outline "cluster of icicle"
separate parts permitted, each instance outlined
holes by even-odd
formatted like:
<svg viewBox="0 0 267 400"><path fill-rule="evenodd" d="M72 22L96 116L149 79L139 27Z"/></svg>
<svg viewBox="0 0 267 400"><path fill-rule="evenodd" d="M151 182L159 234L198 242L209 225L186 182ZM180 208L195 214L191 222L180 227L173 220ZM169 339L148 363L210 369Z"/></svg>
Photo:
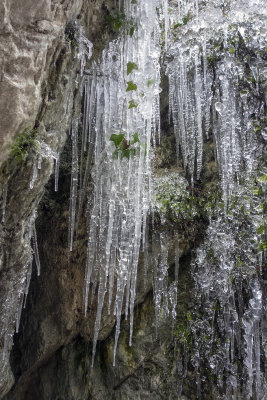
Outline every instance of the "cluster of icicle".
<svg viewBox="0 0 267 400"><path fill-rule="evenodd" d="M256 225L251 221L244 227L241 220L230 217L226 219L224 215L218 215L216 219L212 220L207 231L207 238L197 251L197 255L194 265L195 290L198 304L190 324L190 328L194 344L191 355L191 362L197 372L198 380L198 390L200 394L204 368L209 368L212 374L217 377L217 384L218 396L223 394L225 399L252 399L259 400L263 399L267 389L267 382L265 373L267 328L266 327L266 290L262 273L262 256L257 249L257 241L251 239L257 237Z"/></svg>
<svg viewBox="0 0 267 400"><path fill-rule="evenodd" d="M25 262L23 267L20 271L13 283L13 287L14 291L9 291L7 296L1 305L0 326L0 337L4 339L1 345L0 357L1 357L0 363L1 367L0 374L0 387L5 381L7 375L8 377L9 356L13 343L14 325L17 334L19 332L20 320L23 307L25 308L31 278L33 258L34 257L38 277L40 274L40 262L38 248L37 237L35 225L35 220L37 214L35 209L24 228L23 243L24 248ZM4 189L2 201L2 221L0 225L0 230L1 234L4 234L6 213L6 205L8 193L8 189L7 185Z"/></svg>
<svg viewBox="0 0 267 400"><path fill-rule="evenodd" d="M244 169L249 175L257 163L257 151L253 120L249 118L255 105L248 102L248 90L239 91L243 79L248 72L244 63L240 63L235 54L239 51L237 38L246 42L246 46L250 46L254 52L265 45L263 40L266 35L262 20L258 17L258 25L247 21L250 14L243 16L242 22L238 21L240 13L236 16L231 14L238 11L237 3L235 9L229 11L231 19L224 18L222 10L216 8L216 2L212 3L199 15L199 19L186 20L186 25L183 30L183 36L178 36L168 51L173 60L167 64L167 73L169 80L169 97L170 115L173 120L177 146L177 156L181 148L184 168L189 172L193 182L195 176L198 180L202 169L203 147L204 136L208 138L211 130L216 146L216 154L225 204L231 196ZM261 57L250 62L251 76L255 79L256 85L255 91L258 92L259 70L263 70ZM245 3L240 2L239 7L248 6L241 13L252 13L260 12L261 3L252 0ZM263 105L253 117L259 119L264 112ZM180 9L177 21L183 21Z"/></svg>
<svg viewBox="0 0 267 400"><path fill-rule="evenodd" d="M7 375L8 377L9 355L13 343L14 326L17 334L19 330L22 309L25 307L32 273L32 264L34 258L37 271L37 275L40 276L40 263L35 222L37 214L35 209L28 219L24 226L23 245L25 258L23 267L20 271L13 283L13 291L9 291L4 303L1 304L0 329L0 336L3 340L0 353L1 360L0 383L0 387L5 381ZM45 143L38 142L38 145L36 146L37 156L33 164L33 176L29 186L31 190L38 175L38 171L41 167L43 158L51 158L55 160L55 190L57 190L58 174L58 169L59 155L51 150ZM8 182L6 182L3 188L3 192L1 202L2 213L0 227L0 246L2 247L1 241L4 239L5 233L6 220L8 216L7 208L8 202ZM1 248L2 254L6 254L3 248Z"/></svg>
<svg viewBox="0 0 267 400"><path fill-rule="evenodd" d="M204 371L208 367L217 383L217 398L228 399L264 399L267 390L266 373L266 282L263 277L266 266L266 250L259 250L259 225L265 223L262 205L249 187L263 171L257 173L256 169L262 156L263 142L266 137L266 132L256 134L254 123L264 118L264 100L260 92L259 82L263 79L265 73L261 51L266 40L266 27L263 22L264 4L261 0L244 0L229 4L226 12L217 1L211 2L191 21L184 20L179 8L179 25L186 25L170 47L169 54L172 58L168 65L170 115L173 121L177 145L177 155L181 151L184 165L192 179L201 179L203 151L203 141L212 134L215 145L215 157L218 164L225 211L217 210L210 221L205 242L197 251L193 274L197 306L193 317L188 323L191 336L191 362L196 372L198 392L197 396L201 396L202 382L208 378ZM236 55L242 53L237 44L243 41L255 56L246 60L247 64L241 62ZM186 366L181 362L181 376L186 377ZM236 205L232 203L233 196L238 200ZM183 389L180 384L180 396Z"/></svg>
<svg viewBox="0 0 267 400"><path fill-rule="evenodd" d="M125 313L126 319L130 314L130 346L132 341L134 302L135 304L137 268L141 243L146 241L147 214L149 210L152 190L151 167L151 146L159 137L159 97L160 69L159 62L160 52L159 41L160 35L157 11L160 1L154 0L133 2L126 0L123 6L126 24L132 24L131 32L127 31L117 39L111 42L103 52L97 65L93 64L90 70L85 71L83 90L84 96L84 106L80 162L79 169L78 150L78 120L74 120L71 127L72 149L72 169L69 241L70 251L73 245L75 221L80 219L87 190L89 173L94 183L93 196L88 224L88 252L85 281L85 313L87 313L90 302L97 290L97 312L94 332L92 364L94 360L104 301L108 306L108 312L116 315L116 328L114 352L114 363L120 328L121 314ZM116 147L115 143L120 134L122 139ZM78 198L78 180L80 181Z"/></svg>
<svg viewBox="0 0 267 400"><path fill-rule="evenodd" d="M40 142L36 140L36 151L37 155L33 162L33 174L32 179L30 182L30 189L33 189L35 183L37 178L38 178L38 172L42 167L42 163L43 159L45 159L54 160L55 166L55 191L58 191L59 168L59 153L54 151L44 142Z"/></svg>

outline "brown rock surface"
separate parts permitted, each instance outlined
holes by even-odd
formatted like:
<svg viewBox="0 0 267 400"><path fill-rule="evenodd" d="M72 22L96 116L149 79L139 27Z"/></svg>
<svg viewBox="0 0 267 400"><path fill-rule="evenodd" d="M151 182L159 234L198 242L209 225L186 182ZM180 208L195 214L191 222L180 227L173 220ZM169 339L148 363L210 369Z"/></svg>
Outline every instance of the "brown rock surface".
<svg viewBox="0 0 267 400"><path fill-rule="evenodd" d="M4 185L7 185L7 200L5 222L0 228L0 358L6 352L6 360L11 349L15 322L25 285L30 249L30 234L34 213L43 194L45 185L53 171L53 161L51 157L44 159L33 189L28 188L33 176L33 166L39 151L26 143L25 153L27 157L24 164L17 158L9 159L11 147L15 139L27 129L30 133L32 127L36 128L36 140L50 147L51 152L59 152L63 147L71 120L80 110L80 95L75 83L80 67L76 56L77 52L64 33L66 24L77 18L82 26L86 19L87 30L86 34L93 42L97 36L98 49L102 46L108 35L104 35L103 23L106 14L102 12L113 2L72 0L43 0L39 2L28 0L21 2L14 0L4 0L0 6L0 166L0 197L2 197ZM13 377L8 361L1 364L0 377L0 399L9 390L13 383Z"/></svg>

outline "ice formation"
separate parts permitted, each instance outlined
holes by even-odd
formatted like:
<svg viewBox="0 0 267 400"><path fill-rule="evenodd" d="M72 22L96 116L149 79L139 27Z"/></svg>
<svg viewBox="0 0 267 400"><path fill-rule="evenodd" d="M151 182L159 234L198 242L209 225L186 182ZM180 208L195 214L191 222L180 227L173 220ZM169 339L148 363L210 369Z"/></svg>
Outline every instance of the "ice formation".
<svg viewBox="0 0 267 400"><path fill-rule="evenodd" d="M44 142L36 140L36 151L37 155L34 160L33 165L33 174L32 178L30 182L30 189L33 189L36 180L38 176L38 172L42 167L42 163L43 159L50 159L54 160L55 166L55 191L59 190L58 189L59 166L59 153L54 151Z"/></svg>
<svg viewBox="0 0 267 400"><path fill-rule="evenodd" d="M17 333L19 329L22 310L26 305L26 301L28 293L32 271L33 253L37 269L37 275L40 275L40 264L36 231L35 226L35 221L37 214L35 209L25 225L23 235L23 244L24 250L23 255L24 265L14 280L13 285L14 291L9 291L6 298L3 303L0 304L1 309L0 322L0 335L3 340L3 346L0 350L1 363L0 378L0 385L6 380L7 369L9 364L9 355L13 342L14 326Z"/></svg>
<svg viewBox="0 0 267 400"><path fill-rule="evenodd" d="M100 327L104 298L108 297L108 311L114 313L117 319L114 351L114 363L122 313L130 314L130 345L132 336L137 267L141 243L144 254L144 278L148 268L147 218L152 199L153 183L151 172L151 143L155 144L159 136L160 33L159 20L164 20L165 42L165 52L167 56L167 73L169 80L169 95L170 115L173 121L177 145L177 158L181 150L184 167L194 184L194 179L201 180L204 141L212 136L215 144L215 156L218 164L225 212L229 206L233 197L240 195L241 181L247 185L254 176L261 150L255 137L253 121L250 117L256 106L248 94L251 88L243 88L240 84L248 72L235 55L239 52L237 37L246 41L246 46L256 52L256 59L249 64L258 92L262 61L260 51L263 45L264 25L260 17L258 25L251 23L252 15L259 15L259 2L251 0L249 9L246 1L233 5L226 19L224 10L218 2L178 1L180 2L154 1L135 4L126 0L122 8L124 15L124 35L111 42L103 52L98 63L93 63L91 69L84 71L83 86L84 108L82 124L81 153L78 158L78 121L74 120L71 128L72 148L72 165L69 242L71 250L73 245L75 222L79 222L83 212L90 174L94 183L93 200L88 203L89 216L88 225L88 253L85 282L85 314L91 298L97 291L98 302L93 344L93 361ZM179 244L177 240L175 262L175 281L168 287L168 254L165 237L162 233L154 242L153 259L153 283L157 326L161 314L176 316L178 274L179 270ZM263 119L264 107L258 106L256 118ZM215 46L220 46L218 59ZM178 33L182 25L183 37ZM243 13L236 13L241 7Z"/></svg>
<svg viewBox="0 0 267 400"><path fill-rule="evenodd" d="M257 92L260 75L264 76L263 60L259 50L263 49L266 32L263 19L258 15L262 13L263 2L251 1L237 2L224 14L220 2L211 2L203 7L198 19L190 14L187 8L183 12L178 7L178 15L174 13L178 22L174 25L173 42L169 50L169 55L173 58L167 65L167 74L169 78L169 103L177 144L177 154L181 148L184 168L188 170L193 182L194 178L199 179L202 167L203 139L212 131L216 147L216 156L218 163L224 199L226 204L241 177L241 173L245 170L248 175L256 167L258 156L253 123L253 119L249 118L253 105L247 95L252 88L246 87L241 90L243 80L247 72L245 64L240 62L237 56L243 50L238 48L238 43L244 41L247 47L251 49L255 55L252 61L248 60L251 76L255 79ZM262 118L265 110L262 104L254 118ZM182 37L179 33L179 25L184 25ZM259 18L257 24L251 22L255 18Z"/></svg>
<svg viewBox="0 0 267 400"><path fill-rule="evenodd" d="M250 187L251 181L258 182L260 193L266 193L265 183L259 183L256 171L262 149L255 134L255 122L264 119L264 102L260 98L260 85L264 75L262 51L266 35L263 0L242 0L233 2L186 0L182 1L154 0L118 2L123 22L121 34L105 48L97 63L93 62L90 69L86 70L86 60L92 56L92 45L79 28L78 49L83 95L83 111L81 133L81 148L79 148L79 119L73 120L70 130L72 146L72 164L69 221L69 247L71 252L75 246L75 227L84 214L88 215L88 250L85 280L85 315L94 295L98 298L94 331L92 365L94 361L104 302L116 318L114 365L122 315L130 319L130 346L132 338L138 262L141 248L144 254L144 281L149 267L152 268L156 321L158 327L161 315L176 317L179 270L179 240L175 245L175 278L169 286L167 235L163 232L152 235L152 254L148 255L148 228L147 221L153 197L154 180L152 176L153 147L160 138L160 116L159 95L160 91L161 21L164 27L164 53L169 81L169 105L177 146L177 159L181 151L184 168L190 177L192 185L195 179L201 181L204 142L213 137L220 178L224 209L217 209L210 219L205 240L198 249L192 265L197 299L204 312L202 320L197 306L188 322L192 335L192 351L187 357L195 368L199 394L201 390L201 369L204 363L217 377L218 392L226 399L238 398L240 389L250 398L261 400L266 392L266 381L262 364L267 360L266 296L263 275L263 262L266 258L266 249L262 248L262 221L264 217L260 203ZM4 340L3 362L4 368L12 341L12 327L15 323L18 332L21 312L27 296L31 273L33 253L39 276L40 266L34 212L29 221L24 238L28 255L20 282L19 299L14 299L11 293L2 306L1 323ZM55 161L55 190L58 191L59 154L51 150L47 144L39 141L30 188L34 187L44 157ZM241 41L254 53L252 59L246 59L247 66L237 58L242 54ZM240 225L242 209L251 212L246 227ZM5 220L7 192L5 187L2 203L2 224ZM177 360L180 376L186 377L186 366ZM230 210L235 198L239 199L235 213ZM243 84L250 70L252 85ZM88 194L88 182L93 179L93 192ZM240 358L245 368L236 365ZM10 306L16 311L10 318ZM266 140L266 134L263 129L260 134ZM175 178L170 175L172 183L176 185ZM248 300L244 302L244 291Z"/></svg>
<svg viewBox="0 0 267 400"><path fill-rule="evenodd" d="M193 183L195 178L201 181L203 143L212 136L215 146L215 158L218 163L224 212L218 205L210 216L210 221L205 242L198 248L195 261L191 265L195 267L193 274L195 285L196 309L189 319L187 328L192 336L185 352L184 358L189 357L197 378L198 397L207 377L207 369L214 375L218 392L215 398L232 399L263 399L266 393L266 316L266 286L264 269L266 265L266 250L262 242L266 228L266 216L263 205L266 192L264 157L264 141L266 137L266 127L257 128L259 121L263 121L266 104L262 90L263 83L266 79L263 50L266 39L266 28L263 16L266 11L262 1L250 0L224 4L214 1L200 3L198 13L188 13L188 8L182 10L182 1L169 17L174 30L168 57L172 60L166 64L169 81L169 98L170 112L174 125L178 156L181 151L184 166ZM181 358L178 362L182 379L186 377L186 363ZM183 25L182 35L178 28ZM183 389L180 384L179 389L181 395Z"/></svg>
<svg viewBox="0 0 267 400"><path fill-rule="evenodd" d="M157 1L143 2L134 5L129 1L125 1L123 10L126 20L131 25L125 35L110 43L101 56L98 65L93 65L91 71L86 71L87 75L84 81L85 110L83 120L82 150L87 150L86 168L80 179L82 184L79 205L81 206L88 179L88 172L94 159L94 164L91 174L94 183L93 206L89 220L89 240L85 284L85 314L87 311L90 291L93 295L98 285L98 305L95 326L93 353L94 358L104 300L108 295L108 306L117 319L114 352L114 363L120 328L121 313L125 311L126 319L130 313L130 345L132 340L133 315L136 287L136 278L141 239L145 235L147 214L149 209L151 193L151 142L156 142L159 125L159 83L160 79L159 62L160 51L159 42L159 25L156 11ZM114 296L113 287L117 288ZM124 297L125 305L123 311Z"/></svg>

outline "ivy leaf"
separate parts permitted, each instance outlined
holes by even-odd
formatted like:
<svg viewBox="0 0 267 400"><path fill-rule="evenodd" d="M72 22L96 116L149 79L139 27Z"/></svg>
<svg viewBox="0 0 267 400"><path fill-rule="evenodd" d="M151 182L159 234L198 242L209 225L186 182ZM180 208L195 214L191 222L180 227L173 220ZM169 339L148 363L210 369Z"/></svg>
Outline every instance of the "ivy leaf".
<svg viewBox="0 0 267 400"><path fill-rule="evenodd" d="M117 149L121 143L122 142L124 138L124 134L112 134L110 138L110 141L114 141L113 142L116 147Z"/></svg>
<svg viewBox="0 0 267 400"><path fill-rule="evenodd" d="M124 157L128 159L130 158L130 155L135 156L136 154L136 149L133 149L129 148L127 149L123 149L121 153L123 159Z"/></svg>
<svg viewBox="0 0 267 400"><path fill-rule="evenodd" d="M127 84L128 85L126 89L127 93L128 91L137 90L137 85L131 81L128 81Z"/></svg>
<svg viewBox="0 0 267 400"><path fill-rule="evenodd" d="M135 143L139 142L138 132L137 134L136 132L133 136L133 141L132 139L131 144L135 144Z"/></svg>
<svg viewBox="0 0 267 400"><path fill-rule="evenodd" d="M138 67L136 63L132 62L128 62L127 65L127 75L129 75L134 69L137 70L138 70Z"/></svg>
<svg viewBox="0 0 267 400"><path fill-rule="evenodd" d="M129 31L130 38L131 37L132 37L134 33L135 29L134 27L131 27Z"/></svg>
<svg viewBox="0 0 267 400"><path fill-rule="evenodd" d="M147 86L149 87L153 85L154 85L155 81L154 79L148 79L147 82Z"/></svg>
<svg viewBox="0 0 267 400"><path fill-rule="evenodd" d="M129 102L129 106L128 109L134 108L138 106L138 103L135 103L134 100L130 100Z"/></svg>

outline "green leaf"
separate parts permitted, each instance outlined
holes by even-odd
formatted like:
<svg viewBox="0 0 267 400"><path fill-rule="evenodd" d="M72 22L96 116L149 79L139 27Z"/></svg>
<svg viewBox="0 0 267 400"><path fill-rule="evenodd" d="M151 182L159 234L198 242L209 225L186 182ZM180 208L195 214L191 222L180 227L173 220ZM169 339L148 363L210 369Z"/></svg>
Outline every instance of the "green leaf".
<svg viewBox="0 0 267 400"><path fill-rule="evenodd" d="M113 141L115 146L116 146L117 149L118 147L121 143L123 140L125 135L123 134L112 134L110 138L110 141Z"/></svg>
<svg viewBox="0 0 267 400"><path fill-rule="evenodd" d="M125 22L125 15L122 13L117 13L114 15L107 15L106 18L107 21L111 27L115 32L120 29Z"/></svg>
<svg viewBox="0 0 267 400"><path fill-rule="evenodd" d="M127 84L128 85L126 89L127 93L128 91L137 90L137 85L131 81L128 81Z"/></svg>
<svg viewBox="0 0 267 400"><path fill-rule="evenodd" d="M254 195L259 196L261 195L261 188L256 188L258 189L254 189L252 192Z"/></svg>
<svg viewBox="0 0 267 400"><path fill-rule="evenodd" d="M262 251L266 249L267 247L267 243L265 242L260 242L259 245L259 250Z"/></svg>
<svg viewBox="0 0 267 400"><path fill-rule="evenodd" d="M266 229L264 225L262 225L257 228L257 232L259 235L264 234Z"/></svg>
<svg viewBox="0 0 267 400"><path fill-rule="evenodd" d="M130 100L129 102L129 106L128 109L134 108L138 106L138 103L135 103L134 100Z"/></svg>
<svg viewBox="0 0 267 400"><path fill-rule="evenodd" d="M187 312L187 320L190 321L192 320L192 316L191 312Z"/></svg>
<svg viewBox="0 0 267 400"><path fill-rule="evenodd" d="M139 138L138 133L135 133L133 136L133 141L132 139L131 144L135 144L135 143L139 142Z"/></svg>
<svg viewBox="0 0 267 400"><path fill-rule="evenodd" d="M267 182L267 174L265 174L257 178L258 181L263 182Z"/></svg>
<svg viewBox="0 0 267 400"><path fill-rule="evenodd" d="M127 65L127 75L129 75L134 69L137 70L138 70L138 67L136 63L132 62L128 62Z"/></svg>
<svg viewBox="0 0 267 400"><path fill-rule="evenodd" d="M149 87L153 85L154 85L155 81L154 79L148 79L147 82L147 86Z"/></svg>
<svg viewBox="0 0 267 400"><path fill-rule="evenodd" d="M129 31L130 38L131 37L132 37L134 33L135 29L134 27L131 27Z"/></svg>

